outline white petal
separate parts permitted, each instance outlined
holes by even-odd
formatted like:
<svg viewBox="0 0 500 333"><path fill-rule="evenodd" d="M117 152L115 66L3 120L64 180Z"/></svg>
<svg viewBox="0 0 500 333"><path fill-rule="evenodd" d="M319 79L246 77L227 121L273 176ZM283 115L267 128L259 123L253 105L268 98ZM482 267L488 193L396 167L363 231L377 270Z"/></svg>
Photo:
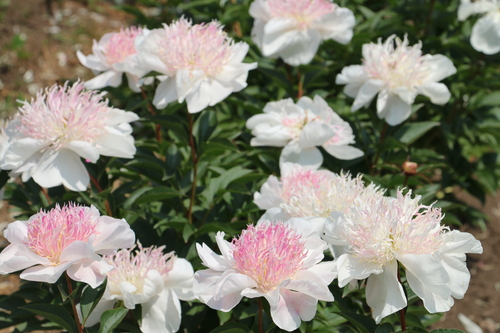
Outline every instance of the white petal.
<svg viewBox="0 0 500 333"><path fill-rule="evenodd" d="M440 81L456 73L456 69L453 63L450 59L443 55L438 54L436 55L426 55L425 61L425 65L428 69L429 74L426 80L433 81Z"/></svg>
<svg viewBox="0 0 500 333"><path fill-rule="evenodd" d="M316 169L320 167L323 162L323 158L321 152L315 147L305 149L301 149L296 145L290 144L286 145L282 151L280 158L280 166L287 162L297 163L298 164Z"/></svg>
<svg viewBox="0 0 500 333"><path fill-rule="evenodd" d="M481 254L483 251L483 249L480 242L471 234L466 232L461 232L457 230L454 230L449 232L444 235L444 241L445 245L439 248L439 253L452 254L474 253Z"/></svg>
<svg viewBox="0 0 500 333"><path fill-rule="evenodd" d="M100 154L106 156L110 156L124 158L133 158L136 152L135 142L133 137L130 135L125 135L113 133L106 133L106 134L99 136L96 141L97 148Z"/></svg>
<svg viewBox="0 0 500 333"><path fill-rule="evenodd" d="M340 74L337 74L335 84L341 84L358 83L361 88L361 84L368 80L368 77L365 71L363 66L359 65L351 65L343 68ZM347 95L351 97L356 97L351 95Z"/></svg>
<svg viewBox="0 0 500 333"><path fill-rule="evenodd" d="M316 146L319 146L323 144L333 137L335 133L331 127L327 124L321 121L313 121L308 123L304 126L300 135L298 144L301 149L304 149Z"/></svg>
<svg viewBox="0 0 500 333"><path fill-rule="evenodd" d="M159 109L163 109L170 103L179 99L177 87L176 78L174 77L167 77L157 86L153 100L153 104Z"/></svg>
<svg viewBox="0 0 500 333"><path fill-rule="evenodd" d="M373 274L368 278L366 288L366 298L367 304L371 307L373 316L377 324L380 323L381 319L406 307L407 303L403 288L397 279L397 261L393 260L384 266L384 271L379 274Z"/></svg>
<svg viewBox="0 0 500 333"><path fill-rule="evenodd" d="M90 162L94 163L98 160L99 156L99 153L96 148L89 143L90 142L82 141L72 141L68 143L64 145L64 147L71 150L76 153L83 158L84 158L91 161Z"/></svg>
<svg viewBox="0 0 500 333"><path fill-rule="evenodd" d="M106 125L116 125L124 123L129 123L135 121L139 119L138 115L133 112L126 111L114 108L110 108L107 110L107 114Z"/></svg>
<svg viewBox="0 0 500 333"><path fill-rule="evenodd" d="M353 12L347 8L337 7L333 12L322 16L318 19L316 25L315 23L315 28L317 28L321 34L323 39L332 39L342 44L346 44L352 39L353 33L353 28L355 24L355 18Z"/></svg>
<svg viewBox="0 0 500 333"><path fill-rule="evenodd" d="M458 18L461 22L466 19L470 16L476 14L485 13L494 9L495 3L494 5L492 1L489 5L486 1L479 1L471 3L470 0L462 0L460 5L458 9Z"/></svg>
<svg viewBox="0 0 500 333"><path fill-rule="evenodd" d="M398 96L394 95L389 95L389 96L385 110L378 110L379 116L380 118L385 119L388 124L392 126L395 126L401 123L409 117L411 113L411 105L408 104L401 100Z"/></svg>
<svg viewBox="0 0 500 333"><path fill-rule="evenodd" d="M195 299L193 292L194 275L194 271L192 266L190 262L185 259L181 258L176 258L173 265L172 269L164 280L165 286L173 290L178 298L182 300L191 300Z"/></svg>
<svg viewBox="0 0 500 333"><path fill-rule="evenodd" d="M90 259L86 259L88 260L83 260L70 266L67 270L68 276L72 279L76 281L83 282L89 285L93 288L95 288L101 284L106 277L106 273L112 270L114 267L108 264L103 260L97 261Z"/></svg>
<svg viewBox="0 0 500 333"><path fill-rule="evenodd" d="M451 96L451 94L447 87L443 83L431 82L427 82L418 87L419 93L430 98L431 102L438 105L442 105L448 102Z"/></svg>
<svg viewBox="0 0 500 333"><path fill-rule="evenodd" d="M64 272L72 263L66 263L54 266L47 266L39 265L29 268L25 270L20 274L20 278L30 281L46 282L51 284L55 283Z"/></svg>
<svg viewBox="0 0 500 333"><path fill-rule="evenodd" d="M299 34L295 29L296 25L296 21L292 18L282 18L278 17L270 20L264 27L264 32L262 44L262 52L264 56L269 56L274 54L278 54L294 40L296 34Z"/></svg>
<svg viewBox="0 0 500 333"><path fill-rule="evenodd" d="M110 69L98 75L92 79L84 82L85 89L100 89L108 86L112 87L116 87L121 86L123 73L122 72L118 72L112 69Z"/></svg>
<svg viewBox="0 0 500 333"><path fill-rule="evenodd" d="M473 27L471 35L471 44L473 47L475 49L489 55L494 54L500 51L500 24L498 20L497 14L489 14L479 19Z"/></svg>
<svg viewBox="0 0 500 333"><path fill-rule="evenodd" d="M93 243L93 246L96 252L103 255L110 255L115 253L119 249L132 247L135 242L135 233L124 219L117 219L107 216L99 216L99 222L96 227L97 235ZM91 208L96 208L92 206Z"/></svg>
<svg viewBox="0 0 500 333"><path fill-rule="evenodd" d="M372 274L379 274L384 270L376 263L374 263L363 260L363 259L354 257L348 254L344 254L339 257L337 261L338 273L338 282L340 287L343 287L353 279L361 280L366 278Z"/></svg>
<svg viewBox="0 0 500 333"><path fill-rule="evenodd" d="M51 263L45 258L39 256L35 254L28 250L24 244L9 244L0 254L0 274L7 274L11 273L39 264L43 264L50 265Z"/></svg>
<svg viewBox="0 0 500 333"><path fill-rule="evenodd" d="M280 328L287 331L292 331L298 328L301 324L301 320L308 321L313 319L315 315L317 307L317 299L311 297L300 293L285 289L280 289L280 298L276 309L271 309L271 316L275 324Z"/></svg>
<svg viewBox="0 0 500 333"><path fill-rule="evenodd" d="M313 272L308 270L302 270L297 272L295 278L287 284L286 289L293 290L320 300L327 301L333 301L334 299L331 293L328 288L328 284L326 283ZM333 282L333 276L331 280Z"/></svg>
<svg viewBox="0 0 500 333"><path fill-rule="evenodd" d="M322 40L320 33L316 30L306 30L294 34L292 37L293 38L291 42L279 52L279 56L283 59L284 62L292 66L297 66L302 64L306 64L310 63L316 54L320 44Z"/></svg>
<svg viewBox="0 0 500 333"><path fill-rule="evenodd" d="M331 155L337 158L337 159L346 160L350 160L358 158L363 156L364 155L363 151L357 148L351 146L345 145L341 146L333 145L323 145L323 148Z"/></svg>
<svg viewBox="0 0 500 333"><path fill-rule="evenodd" d="M448 255L444 255L441 259L441 262L448 275L449 279L449 283L451 294L454 298L461 299L463 298L466 291L467 291L470 279L470 274L468 269L466 265L463 261Z"/></svg>
<svg viewBox="0 0 500 333"><path fill-rule="evenodd" d="M213 270L222 272L231 267L230 266L226 259L220 255L217 254L213 251L204 243L201 245L197 243L196 247L198 255L202 261L205 266Z"/></svg>
<svg viewBox="0 0 500 333"><path fill-rule="evenodd" d="M114 306L116 302L116 300L107 300L103 298L101 298L101 299L96 306L89 316L84 324L85 327L90 327L100 322L100 318L104 311L111 310ZM80 304L77 305L77 310L81 313L80 307ZM81 314L78 316L81 317Z"/></svg>
<svg viewBox="0 0 500 333"><path fill-rule="evenodd" d="M142 305L142 322L140 327L142 332L161 333L171 333L175 332L179 329L181 318L181 309L179 299L171 292L167 289L165 289L157 296Z"/></svg>
<svg viewBox="0 0 500 333"><path fill-rule="evenodd" d="M368 106L377 93L382 89L385 83L381 80L369 79L362 85L355 99L351 108L352 111L355 111L361 108L361 107Z"/></svg>

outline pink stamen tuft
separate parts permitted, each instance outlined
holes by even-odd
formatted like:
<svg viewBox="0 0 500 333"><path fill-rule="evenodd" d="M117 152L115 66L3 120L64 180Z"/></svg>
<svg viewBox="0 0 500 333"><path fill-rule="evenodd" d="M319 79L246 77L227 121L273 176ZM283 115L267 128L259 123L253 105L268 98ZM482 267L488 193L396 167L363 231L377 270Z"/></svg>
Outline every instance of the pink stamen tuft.
<svg viewBox="0 0 500 333"><path fill-rule="evenodd" d="M334 11L337 6L328 0L268 0L268 4L272 17L289 17L294 19L300 23L301 28L307 28L311 22L322 16L330 13Z"/></svg>
<svg viewBox="0 0 500 333"><path fill-rule="evenodd" d="M233 239L234 268L242 274L249 276L256 282L261 290L266 293L276 288L284 281L291 278L301 269L306 253L304 242L299 234L294 230L281 223L264 222L256 226L250 226L242 232L239 238Z"/></svg>
<svg viewBox="0 0 500 333"><path fill-rule="evenodd" d="M142 33L142 28L138 27L128 27L130 28L121 29L120 32L113 33L109 39L104 51L107 63L111 65L122 62L125 58L133 54L137 53L135 46L135 40L136 36Z"/></svg>
<svg viewBox="0 0 500 333"><path fill-rule="evenodd" d="M97 235L96 226L98 222L99 214L93 211L88 207L78 206L71 203L62 207L58 206L47 212L41 211L30 218L27 222L27 247L33 252L50 260L53 265L58 265L60 256L62 252L67 246L76 241L87 242L91 235Z"/></svg>

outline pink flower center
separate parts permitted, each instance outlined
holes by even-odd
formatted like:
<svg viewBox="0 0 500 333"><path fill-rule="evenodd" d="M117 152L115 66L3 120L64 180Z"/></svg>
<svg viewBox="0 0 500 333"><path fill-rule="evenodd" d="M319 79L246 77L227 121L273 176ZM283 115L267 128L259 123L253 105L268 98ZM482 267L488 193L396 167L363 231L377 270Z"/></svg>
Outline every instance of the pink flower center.
<svg viewBox="0 0 500 333"><path fill-rule="evenodd" d="M163 252L165 246L143 248L139 242L137 249L123 249L114 255L105 257L108 263L116 268L107 273L110 290L111 294L122 294L118 286L122 282L128 282L137 288L134 293L138 294L142 294L144 290L144 285L149 271L156 270L165 278L172 269L176 257L173 252L165 254Z"/></svg>
<svg viewBox="0 0 500 333"><path fill-rule="evenodd" d="M71 244L76 241L87 242L90 236L97 234L96 227L99 217L97 210L93 211L90 207L77 206L73 204L62 206L62 208L58 205L50 211L46 212L41 211L30 218L27 222L27 242L26 246L33 252L40 256L44 257L51 261L54 266L60 264L59 259L62 252Z"/></svg>
<svg viewBox="0 0 500 333"><path fill-rule="evenodd" d="M272 17L286 17L295 19L298 22L301 29L305 29L309 27L312 22L322 16L330 13L334 11L337 6L328 0L267 0Z"/></svg>
<svg viewBox="0 0 500 333"><path fill-rule="evenodd" d="M390 36L383 45L379 39L378 44L371 43L364 45L363 53L364 57L363 62L365 71L370 78L384 81L390 90L400 87L406 87L410 89L423 83L429 74L428 70L424 63L424 58L421 51L421 43L409 47L407 37L402 41L394 36Z"/></svg>
<svg viewBox="0 0 500 333"><path fill-rule="evenodd" d="M67 143L73 141L83 141L95 144L96 138L108 132L105 128L108 117L108 111L107 100L102 100L103 94L84 90L83 82L77 81L72 87L68 87L68 82L63 86L55 85L45 91L41 90L37 93L36 99L31 101L31 103L25 102L23 106L19 108L20 122L19 131L29 137L50 143L53 149L60 149Z"/></svg>
<svg viewBox="0 0 500 333"><path fill-rule="evenodd" d="M301 269L303 261L306 255L306 250L301 235L294 230L281 223L264 222L256 226L250 226L242 232L238 239L233 239L233 244L234 268L239 272L252 278L258 285L262 292L266 293L277 288L283 281L294 278L295 273Z"/></svg>
<svg viewBox="0 0 500 333"><path fill-rule="evenodd" d="M125 58L133 54L137 53L134 42L137 35L140 35L142 32L142 28L138 27L130 27L125 29L121 29L120 32L113 33L109 39L104 51L107 63L111 65L122 62Z"/></svg>
<svg viewBox="0 0 500 333"><path fill-rule="evenodd" d="M221 72L223 68L228 62L233 53L233 46L232 41L223 30L219 22L213 21L207 24L202 24L192 25L191 21L182 18L169 25L164 26L165 32L164 37L159 44L159 55L161 59L170 71L174 72L181 69L185 69L191 71L202 70L206 76L212 77Z"/></svg>

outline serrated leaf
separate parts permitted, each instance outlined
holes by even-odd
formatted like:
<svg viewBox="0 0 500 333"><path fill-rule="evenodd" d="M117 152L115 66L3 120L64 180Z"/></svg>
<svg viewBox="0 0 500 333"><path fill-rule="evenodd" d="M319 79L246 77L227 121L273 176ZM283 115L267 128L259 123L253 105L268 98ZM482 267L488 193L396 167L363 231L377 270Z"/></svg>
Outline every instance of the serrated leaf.
<svg viewBox="0 0 500 333"><path fill-rule="evenodd" d="M421 137L426 133L432 128L440 125L440 122L427 121L425 122L418 122L407 124L398 129L394 135L394 137L403 143L408 144L408 145L412 143Z"/></svg>
<svg viewBox="0 0 500 333"><path fill-rule="evenodd" d="M112 333L113 331L120 323L129 311L128 309L122 307L114 309L105 311L100 318L100 322L101 324L98 333Z"/></svg>
<svg viewBox="0 0 500 333"><path fill-rule="evenodd" d="M85 323L88 317L94 309L98 303L104 293L107 283L106 279L105 282L95 289L94 289L89 286L86 287L83 291L80 303L80 307L82 315L83 320L82 321L82 325Z"/></svg>
<svg viewBox="0 0 500 333"><path fill-rule="evenodd" d="M65 308L59 305L51 304L29 304L20 308L41 316L59 325L67 330L71 333L77 333L78 329L74 318L67 312Z"/></svg>

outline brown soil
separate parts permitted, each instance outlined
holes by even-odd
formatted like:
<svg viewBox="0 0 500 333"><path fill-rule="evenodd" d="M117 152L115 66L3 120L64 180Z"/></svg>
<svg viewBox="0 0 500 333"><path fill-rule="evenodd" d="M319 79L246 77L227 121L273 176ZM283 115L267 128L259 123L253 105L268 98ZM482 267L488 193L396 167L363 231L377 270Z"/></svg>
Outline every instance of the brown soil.
<svg viewBox="0 0 500 333"><path fill-rule="evenodd" d="M0 0L0 118L17 110L16 99L29 99L39 89L53 85L57 81L74 80L79 77L86 79L93 77L92 72L81 65L76 56L76 50L80 49L86 55L90 53L93 39L99 39L104 33L117 30L132 20L129 16L113 8L111 4L101 1L75 1L65 0L53 1L53 17L48 16L44 0L23 0L20 6L18 0ZM483 243L484 254L469 256L469 265L472 277L469 289L463 300L457 300L453 308L433 327L464 329L456 316L461 313L480 325L485 333L500 332L500 194L494 198L490 196L484 209L490 218L487 232L465 227L461 230L470 232ZM10 294L19 287L19 280L16 275L0 276L0 294ZM4 222L13 221L8 212L6 206L0 209L0 229ZM478 206L478 203L464 195L465 201ZM0 239L0 248L5 246L5 240ZM0 333L10 332L14 329L4 329Z"/></svg>

